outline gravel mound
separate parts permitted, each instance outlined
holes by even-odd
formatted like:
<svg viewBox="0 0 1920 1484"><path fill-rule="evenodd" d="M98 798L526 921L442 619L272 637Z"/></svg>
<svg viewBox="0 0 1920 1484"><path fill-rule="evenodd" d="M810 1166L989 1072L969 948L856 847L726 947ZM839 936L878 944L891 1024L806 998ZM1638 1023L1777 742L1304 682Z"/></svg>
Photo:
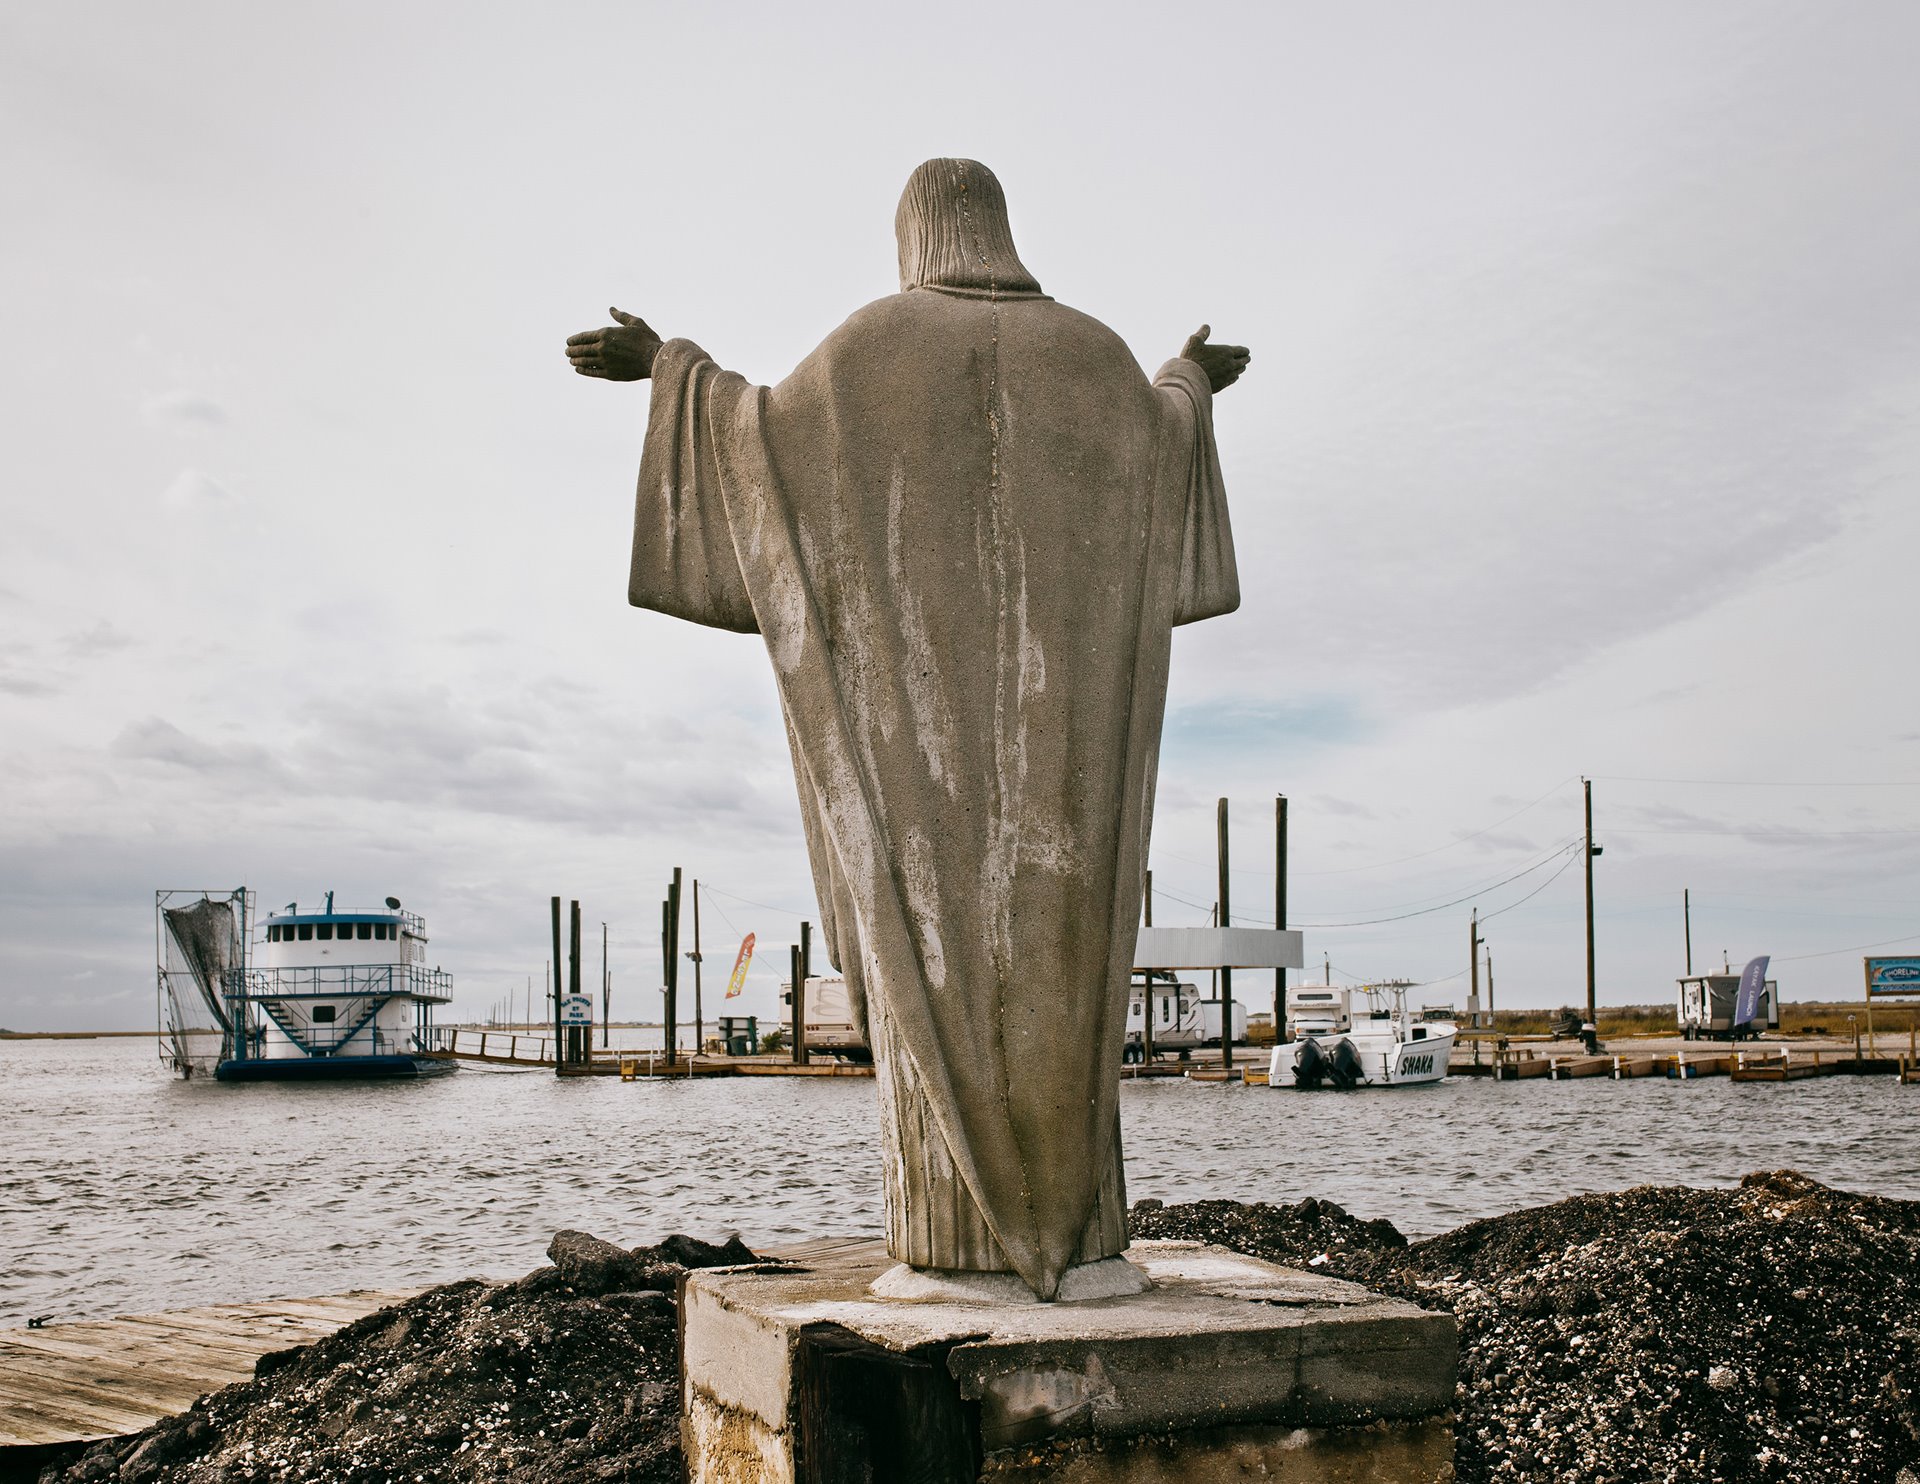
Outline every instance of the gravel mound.
<svg viewBox="0 0 1920 1484"><path fill-rule="evenodd" d="M1409 1246L1385 1222L1362 1223L1322 1201L1279 1207L1212 1202L1170 1207L1145 1202L1132 1213L1136 1235L1202 1239L1343 1277L1457 1316L1461 1341L1456 1467L1462 1483L1577 1480L1584 1484L1713 1484L1717 1481L1831 1481L1835 1484L1920 1484L1920 1203L1848 1194L1787 1171L1748 1175L1736 1191L1649 1187L1572 1199L1471 1224Z"/></svg>
<svg viewBox="0 0 1920 1484"><path fill-rule="evenodd" d="M1360 1221L1332 1203L1136 1205L1134 1235L1202 1240L1344 1278L1456 1315L1462 1335L1456 1465L1462 1484L1773 1484L1920 1484L1920 1203L1847 1194L1785 1171L1750 1175L1734 1191L1646 1187L1507 1214L1411 1246L1387 1221ZM553 1263L511 1284L449 1284L362 1320L314 1345L261 1358L253 1380L210 1395L188 1413L42 1474L43 1484L263 1484L267 1481L678 1481L681 1468L673 1286L684 1268L756 1261L737 1239L720 1246L684 1237L629 1250L578 1232L560 1232L548 1251Z"/></svg>
<svg viewBox="0 0 1920 1484"><path fill-rule="evenodd" d="M305 1480L352 1484L513 1479L531 1484L603 1480L671 1484L682 1477L674 1283L685 1268L752 1262L756 1257L736 1239L717 1245L678 1235L655 1246L626 1249L579 1232L562 1231L548 1248L552 1265L500 1286L472 1281L441 1286L357 1322L312 1345L262 1356L252 1381L229 1386L136 1437L100 1444L69 1466L44 1470L41 1484L244 1484Z"/></svg>
<svg viewBox="0 0 1920 1484"><path fill-rule="evenodd" d="M1408 1240L1388 1220L1362 1220L1333 1203L1310 1198L1293 1205L1248 1204L1219 1200L1168 1206L1154 1199L1135 1203L1129 1215L1130 1232L1135 1239L1170 1238L1209 1242L1292 1267L1311 1269L1332 1276L1366 1282L1384 1256L1406 1252Z"/></svg>

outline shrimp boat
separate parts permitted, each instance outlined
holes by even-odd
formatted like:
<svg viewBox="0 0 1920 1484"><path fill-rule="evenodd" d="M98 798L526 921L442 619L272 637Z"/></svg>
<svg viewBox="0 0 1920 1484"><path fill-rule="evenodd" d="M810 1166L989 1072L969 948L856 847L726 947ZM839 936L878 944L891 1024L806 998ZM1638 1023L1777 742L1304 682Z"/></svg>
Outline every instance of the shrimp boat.
<svg viewBox="0 0 1920 1484"><path fill-rule="evenodd" d="M332 891L319 911L292 903L254 923L252 893L243 888L231 892L163 891L156 894L162 1060L181 1076L211 1075L221 1081L330 1080L427 1076L453 1070L452 1060L431 1057L433 1009L451 1001L450 975L427 965L425 920L389 896L382 911L336 911Z"/></svg>
<svg viewBox="0 0 1920 1484"><path fill-rule="evenodd" d="M1407 1008L1407 991L1415 986L1404 980L1361 987L1368 1009L1358 1018L1353 1012L1354 989L1343 986L1301 986L1288 993L1293 1039L1275 1045L1270 1061L1268 1086L1301 1089L1430 1084L1445 1079L1458 1027L1450 1021L1414 1020Z"/></svg>

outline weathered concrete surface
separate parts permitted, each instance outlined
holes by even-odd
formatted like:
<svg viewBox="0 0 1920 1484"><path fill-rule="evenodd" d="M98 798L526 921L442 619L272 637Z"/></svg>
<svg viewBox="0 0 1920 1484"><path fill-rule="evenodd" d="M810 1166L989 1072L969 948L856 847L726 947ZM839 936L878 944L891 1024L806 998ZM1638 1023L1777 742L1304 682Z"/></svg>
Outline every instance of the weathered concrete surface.
<svg viewBox="0 0 1920 1484"><path fill-rule="evenodd" d="M1127 1254L1156 1285L1139 1295L1043 1305L877 1298L871 1286L890 1266L882 1245L831 1248L805 1269L715 1269L688 1275L681 1300L689 1476L699 1484L806 1479L801 1401L809 1393L805 1336L832 1331L897 1355L935 1361L965 1414L987 1479L1061 1478L1087 1481L1227 1478L1425 1480L1447 1478L1456 1354L1454 1321L1350 1284L1189 1242L1139 1242Z"/></svg>
<svg viewBox="0 0 1920 1484"><path fill-rule="evenodd" d="M1004 1451L988 1457L979 1476L982 1484L1218 1484L1243 1484L1252 1479L1274 1484L1444 1484L1454 1479L1452 1428L1444 1421L1375 1424L1362 1428L1234 1427L1130 1439L1117 1449L1099 1438Z"/></svg>
<svg viewBox="0 0 1920 1484"><path fill-rule="evenodd" d="M880 1276L870 1288L875 1297L907 1301L940 1301L1001 1304L1036 1304L1041 1302L1016 1274L991 1272L949 1272L900 1264ZM1070 1267L1061 1278L1056 1298L1068 1302L1118 1297L1147 1291L1152 1285L1145 1272L1118 1255Z"/></svg>

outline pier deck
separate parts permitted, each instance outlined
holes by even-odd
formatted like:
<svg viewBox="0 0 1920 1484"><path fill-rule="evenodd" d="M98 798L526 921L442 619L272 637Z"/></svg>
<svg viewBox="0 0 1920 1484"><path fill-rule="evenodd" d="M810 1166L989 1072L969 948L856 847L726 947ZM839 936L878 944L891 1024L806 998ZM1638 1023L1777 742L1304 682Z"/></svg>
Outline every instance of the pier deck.
<svg viewBox="0 0 1920 1484"><path fill-rule="evenodd" d="M320 1298L283 1299L0 1331L0 1474L25 1454L140 1431L161 1418L185 1411L201 1395L253 1375L255 1363L263 1354L312 1342L363 1316L412 1296L417 1290L360 1290Z"/></svg>

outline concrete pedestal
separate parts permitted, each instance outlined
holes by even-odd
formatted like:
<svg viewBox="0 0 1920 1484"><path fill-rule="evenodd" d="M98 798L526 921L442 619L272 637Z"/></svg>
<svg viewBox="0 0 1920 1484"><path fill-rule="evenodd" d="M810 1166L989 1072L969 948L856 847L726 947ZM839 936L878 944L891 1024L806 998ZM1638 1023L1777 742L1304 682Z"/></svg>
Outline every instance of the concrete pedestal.
<svg viewBox="0 0 1920 1484"><path fill-rule="evenodd" d="M1191 1242L1137 1242L1127 1254L1153 1281L1146 1293L1047 1305L876 1297L870 1286L893 1266L881 1243L840 1241L793 1250L794 1266L702 1270L686 1274L681 1299L686 1451L694 1484L833 1484L888 1481L1103 1484L1253 1479L1421 1484L1452 1478L1450 1418L1457 1358L1454 1321L1351 1285Z"/></svg>

